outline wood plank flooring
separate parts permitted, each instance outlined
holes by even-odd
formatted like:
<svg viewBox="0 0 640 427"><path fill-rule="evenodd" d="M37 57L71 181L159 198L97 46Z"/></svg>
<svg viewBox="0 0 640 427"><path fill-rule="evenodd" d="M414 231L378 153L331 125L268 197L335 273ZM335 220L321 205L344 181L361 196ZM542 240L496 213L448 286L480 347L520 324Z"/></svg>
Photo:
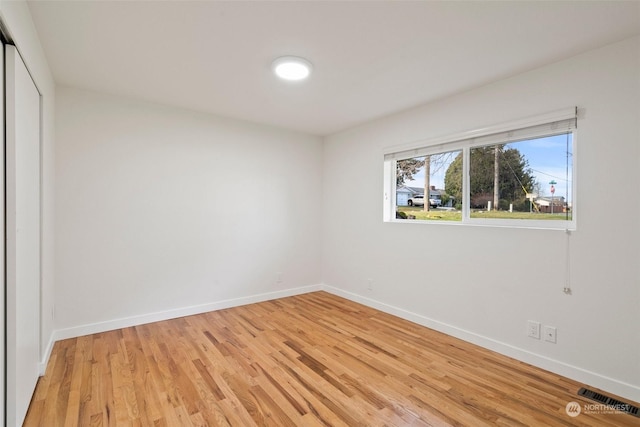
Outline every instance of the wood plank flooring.
<svg viewBox="0 0 640 427"><path fill-rule="evenodd" d="M45 375L39 381L24 426L403 426L639 426L640 419L624 414L583 413L571 419L564 409L571 400L583 405L594 403L575 395L581 384L387 314L323 292L318 292L60 341L55 344Z"/></svg>

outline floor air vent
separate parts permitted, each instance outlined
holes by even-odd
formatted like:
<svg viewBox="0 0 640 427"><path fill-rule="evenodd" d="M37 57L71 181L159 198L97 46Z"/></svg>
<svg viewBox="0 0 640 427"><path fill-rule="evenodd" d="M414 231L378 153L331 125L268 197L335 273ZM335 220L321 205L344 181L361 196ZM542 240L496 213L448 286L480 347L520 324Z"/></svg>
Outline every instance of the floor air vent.
<svg viewBox="0 0 640 427"><path fill-rule="evenodd" d="M633 416L640 418L640 409L637 407L626 403L621 401L585 388L580 388L577 395L583 396L590 399L602 404L606 405L620 412L627 413Z"/></svg>

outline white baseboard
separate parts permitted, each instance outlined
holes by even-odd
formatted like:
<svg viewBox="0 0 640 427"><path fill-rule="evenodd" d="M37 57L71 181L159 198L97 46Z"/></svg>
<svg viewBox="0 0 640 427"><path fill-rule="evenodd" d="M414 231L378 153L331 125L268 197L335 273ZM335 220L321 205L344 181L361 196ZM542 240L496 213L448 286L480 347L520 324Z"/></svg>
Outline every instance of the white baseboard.
<svg viewBox="0 0 640 427"><path fill-rule="evenodd" d="M324 285L323 290L333 294L421 325L510 357L549 371L634 401L640 403L640 387L593 372L516 347L433 319L353 293L330 286Z"/></svg>
<svg viewBox="0 0 640 427"><path fill-rule="evenodd" d="M44 375L55 341L97 333L171 319L218 310L276 299L323 290L323 286L318 284L258 294L185 307L124 318L82 325L64 329L54 330L39 366L40 376Z"/></svg>
<svg viewBox="0 0 640 427"><path fill-rule="evenodd" d="M48 362L50 358L53 347L55 343L54 334L55 336L55 330L51 335L48 343L38 367L39 376L44 376Z"/></svg>

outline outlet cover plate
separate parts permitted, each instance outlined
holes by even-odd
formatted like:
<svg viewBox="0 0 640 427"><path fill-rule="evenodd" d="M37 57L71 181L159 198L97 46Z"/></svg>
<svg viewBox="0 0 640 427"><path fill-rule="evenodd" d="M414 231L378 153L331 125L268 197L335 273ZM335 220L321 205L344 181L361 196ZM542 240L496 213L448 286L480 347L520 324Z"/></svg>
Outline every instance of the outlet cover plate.
<svg viewBox="0 0 640 427"><path fill-rule="evenodd" d="M539 322L533 321L528 321L527 324L527 336L536 339L540 339L540 335L541 325Z"/></svg>
<svg viewBox="0 0 640 427"><path fill-rule="evenodd" d="M544 337L545 341L553 343L557 343L557 338L556 333L557 335L557 330L555 327L549 326L545 326L544 329Z"/></svg>

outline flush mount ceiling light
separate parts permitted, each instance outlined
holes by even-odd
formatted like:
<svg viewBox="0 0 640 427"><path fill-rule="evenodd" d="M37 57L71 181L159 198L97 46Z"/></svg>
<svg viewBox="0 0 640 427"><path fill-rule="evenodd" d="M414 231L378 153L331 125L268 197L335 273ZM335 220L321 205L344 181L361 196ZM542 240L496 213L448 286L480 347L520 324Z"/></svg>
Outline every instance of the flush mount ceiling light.
<svg viewBox="0 0 640 427"><path fill-rule="evenodd" d="M303 58L292 56L283 56L285 57L280 57L274 60L272 64L272 69L277 76L285 80L296 81L303 80L307 78L311 72L312 68L312 64L310 62Z"/></svg>

